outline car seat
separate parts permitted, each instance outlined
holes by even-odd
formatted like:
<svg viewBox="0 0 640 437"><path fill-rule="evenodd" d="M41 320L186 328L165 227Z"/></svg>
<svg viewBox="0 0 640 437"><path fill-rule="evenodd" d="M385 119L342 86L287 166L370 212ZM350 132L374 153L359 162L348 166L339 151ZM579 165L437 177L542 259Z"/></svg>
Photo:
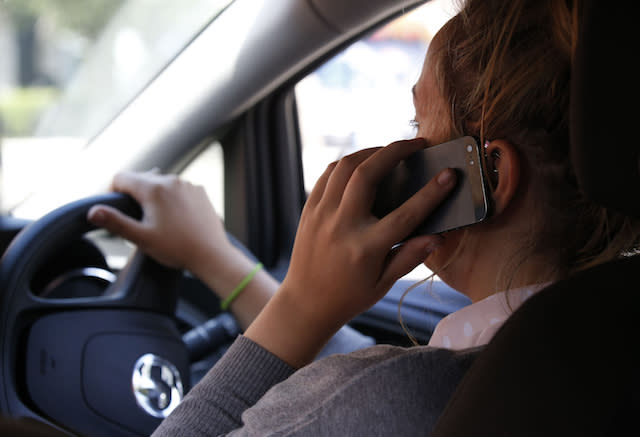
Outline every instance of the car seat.
<svg viewBox="0 0 640 437"><path fill-rule="evenodd" d="M637 427L635 413L640 413L640 359L635 347L640 334L640 294L638 288L640 256L633 256L595 267L553 285L534 296L512 315L466 373L437 423L431 436L594 436L635 434ZM582 6L580 27L573 65L571 99L571 157L580 188L594 201L634 217L640 217L640 177L639 160L640 142L635 136L636 106L639 84L631 56L636 50L637 35L634 16L626 3L586 0Z"/></svg>

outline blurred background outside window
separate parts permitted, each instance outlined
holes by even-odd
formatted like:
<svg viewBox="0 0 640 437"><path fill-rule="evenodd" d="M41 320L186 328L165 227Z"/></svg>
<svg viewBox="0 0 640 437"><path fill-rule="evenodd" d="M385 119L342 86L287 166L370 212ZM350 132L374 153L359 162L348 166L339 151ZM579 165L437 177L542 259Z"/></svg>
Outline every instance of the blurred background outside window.
<svg viewBox="0 0 640 437"><path fill-rule="evenodd" d="M0 52L3 58L0 64L0 207L4 213L9 212L40 186L55 177L56 163L63 162L83 148L210 22L233 0L190 0L186 2L173 0L4 0L0 2Z"/></svg>

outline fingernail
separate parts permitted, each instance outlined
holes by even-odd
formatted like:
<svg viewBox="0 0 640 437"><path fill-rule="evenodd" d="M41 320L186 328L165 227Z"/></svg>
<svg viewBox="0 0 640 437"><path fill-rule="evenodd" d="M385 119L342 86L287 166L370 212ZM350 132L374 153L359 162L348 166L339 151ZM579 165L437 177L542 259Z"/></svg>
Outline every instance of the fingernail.
<svg viewBox="0 0 640 437"><path fill-rule="evenodd" d="M453 182L455 178L455 172L451 169L446 169L439 174L437 178L437 182L442 186L447 186Z"/></svg>
<svg viewBox="0 0 640 437"><path fill-rule="evenodd" d="M427 243L424 247L425 258L427 256L437 249L442 245L442 238L434 238L434 239Z"/></svg>
<svg viewBox="0 0 640 437"><path fill-rule="evenodd" d="M90 221L94 224L98 225L102 225L104 223L105 219L105 215L103 211L98 209L99 210L90 210L88 214L88 217Z"/></svg>

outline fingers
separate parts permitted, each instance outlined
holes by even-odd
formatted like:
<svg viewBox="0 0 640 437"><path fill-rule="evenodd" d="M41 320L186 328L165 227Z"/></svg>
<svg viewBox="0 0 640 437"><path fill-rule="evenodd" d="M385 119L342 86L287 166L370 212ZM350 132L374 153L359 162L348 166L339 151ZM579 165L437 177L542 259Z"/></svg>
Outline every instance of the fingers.
<svg viewBox="0 0 640 437"><path fill-rule="evenodd" d="M341 202L345 189L355 170L359 168L365 161L383 148L373 148L363 149L352 154L344 157L338 162L334 170L329 177L323 198L323 202L329 207L337 207Z"/></svg>
<svg viewBox="0 0 640 437"><path fill-rule="evenodd" d="M444 169L425 186L398 208L390 213L381 220L380 224L384 226L385 233L378 232L377 234L386 237L381 243L384 247L401 241L431 214L448 195L454 187L456 183L456 175L454 169Z"/></svg>
<svg viewBox="0 0 640 437"><path fill-rule="evenodd" d="M89 211L87 215L87 220L96 226L104 228L114 234L119 235L128 240L133 241L140 241L145 234L144 229L144 225L140 222L130 217L111 207L103 205L94 205Z"/></svg>
<svg viewBox="0 0 640 437"><path fill-rule="evenodd" d="M363 149L342 158L338 161L330 164L316 183L312 192L307 200L307 204L314 205L322 201L327 208L336 208L342 201L343 195L347 193L346 188L353 176L357 175L359 190L353 190L351 196L356 198L360 201L363 200L361 192L377 182L403 159L407 157L412 153L426 146L424 139L418 138L412 140L400 141L383 148L379 147ZM365 198L372 202L372 195ZM376 159L369 159L375 155ZM346 202L352 202L349 198Z"/></svg>
<svg viewBox="0 0 640 437"><path fill-rule="evenodd" d="M399 141L382 148L365 149L343 158L339 162L331 164L320 178L308 200L308 205L321 204L322 211L327 213L339 208L343 216L358 220L364 219L368 222L378 183L401 161L413 153L424 148L427 143L421 138L411 140ZM402 240L426 218L441 202L455 185L455 171L445 169L439 176L424 187L404 204L381 221L381 225L372 230L374 241L378 241L376 246L388 248Z"/></svg>
<svg viewBox="0 0 640 437"><path fill-rule="evenodd" d="M328 165L328 166L320 177L316 182L308 198L307 197L306 205L313 206L317 204L321 199L323 195L328 181L330 176L334 170L337 165L337 161Z"/></svg>
<svg viewBox="0 0 640 437"><path fill-rule="evenodd" d="M111 190L128 194L140 203L144 211L144 219L139 221L126 215L114 208L103 205L96 205L90 209L87 215L87 219L94 224L135 243L139 246L144 246L144 240L148 240L151 226L148 217L157 209L162 207L162 203L155 199L163 190L162 185L166 186L178 180L175 175L161 175L156 168L146 172L140 173L125 171L119 173L112 179Z"/></svg>
<svg viewBox="0 0 640 437"><path fill-rule="evenodd" d="M322 201L328 208L337 207L341 202L351 179L355 175L357 179L356 189L352 190L350 196L358 200L357 207L363 199L362 193L378 181L402 160L412 153L425 147L425 140L421 138L411 140L399 141L383 148L377 147L360 150L344 157L337 162L330 164L316 183L312 192L307 200L307 204L314 205ZM372 200L372 194L365 198ZM351 202L352 198L346 201Z"/></svg>
<svg viewBox="0 0 640 437"><path fill-rule="evenodd" d="M379 281L380 287L388 288L392 286L397 280L410 272L421 263L435 250L442 244L442 237L437 235L415 237L394 249L387 261L387 265Z"/></svg>
<svg viewBox="0 0 640 437"><path fill-rule="evenodd" d="M174 175L163 175L153 168L150 172L140 173L126 171L118 173L113 179L111 186L111 190L115 191L125 193L130 195L140 202L144 200L148 195L150 190L159 183L176 180L178 178Z"/></svg>
<svg viewBox="0 0 640 437"><path fill-rule="evenodd" d="M403 160L413 153L425 148L427 144L425 140L420 138L410 140L398 141L378 150L374 155L370 155L366 160L354 170L351 178L351 182L345 190L343 197L345 206L350 209L344 211L348 214L354 214L358 210L364 208L370 210L376 192L371 187L376 187L381 180L395 167Z"/></svg>

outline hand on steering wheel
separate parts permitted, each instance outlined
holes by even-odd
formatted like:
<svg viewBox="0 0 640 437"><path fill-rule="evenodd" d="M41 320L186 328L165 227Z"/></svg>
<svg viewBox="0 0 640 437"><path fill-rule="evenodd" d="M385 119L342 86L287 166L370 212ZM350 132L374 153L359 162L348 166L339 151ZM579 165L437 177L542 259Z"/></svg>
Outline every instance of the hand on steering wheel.
<svg viewBox="0 0 640 437"><path fill-rule="evenodd" d="M255 262L231 242L220 219L209 200L204 188L196 186L173 175L162 175L156 172L137 173L123 172L114 177L112 189L130 195L139 202L144 211L144 217L139 222L106 205L97 205L89 210L88 219L96 225L100 226L133 242L141 250L161 263L169 266L188 270L201 280L222 300L227 297L255 266ZM255 276L239 298L234 300L232 310L241 328L245 329L262 309L279 285L268 273L261 271Z"/></svg>

